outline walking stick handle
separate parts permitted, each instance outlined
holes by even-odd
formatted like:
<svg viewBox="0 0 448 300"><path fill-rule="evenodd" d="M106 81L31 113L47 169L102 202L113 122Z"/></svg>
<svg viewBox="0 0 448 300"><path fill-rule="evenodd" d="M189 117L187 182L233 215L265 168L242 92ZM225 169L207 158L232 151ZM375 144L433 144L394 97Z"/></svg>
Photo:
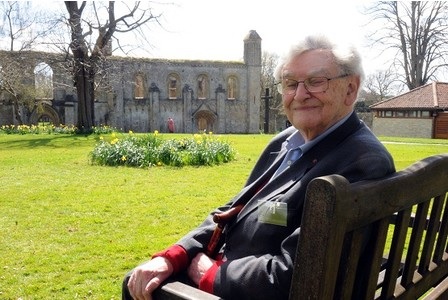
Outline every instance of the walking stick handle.
<svg viewBox="0 0 448 300"><path fill-rule="evenodd" d="M216 248L220 240L224 226L238 214L242 209L245 205L239 205L232 207L223 213L218 213L213 216L213 221L218 224L215 228L211 238L208 244L206 251L207 256L211 257L214 256Z"/></svg>
<svg viewBox="0 0 448 300"><path fill-rule="evenodd" d="M225 224L229 222L232 219L242 210L243 206L241 203L240 205L239 205L232 207L226 211L221 213L218 213L213 216L213 221L218 224Z"/></svg>

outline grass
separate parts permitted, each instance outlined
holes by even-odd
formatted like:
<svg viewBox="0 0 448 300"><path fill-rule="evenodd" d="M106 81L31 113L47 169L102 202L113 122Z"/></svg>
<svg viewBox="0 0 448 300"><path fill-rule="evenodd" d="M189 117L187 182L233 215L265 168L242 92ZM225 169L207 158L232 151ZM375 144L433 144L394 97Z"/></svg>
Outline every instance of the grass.
<svg viewBox="0 0 448 300"><path fill-rule="evenodd" d="M392 153L397 170L400 170L425 157L434 155L442 153L448 153L448 140L434 139L420 139L402 138L380 137L380 139L386 146L391 153Z"/></svg>
<svg viewBox="0 0 448 300"><path fill-rule="evenodd" d="M149 257L155 252L174 242L190 229L201 222L209 211L229 199L241 188L258 156L272 135L225 135L237 151L237 159L233 162L212 167L155 167L144 169L94 166L89 163L89 154L98 140L98 136L47 135L0 135L0 174L2 190L0 194L0 299L120 299L121 281L126 272ZM448 141L440 140L383 139L396 160L397 168L401 169L426 156L448 152Z"/></svg>

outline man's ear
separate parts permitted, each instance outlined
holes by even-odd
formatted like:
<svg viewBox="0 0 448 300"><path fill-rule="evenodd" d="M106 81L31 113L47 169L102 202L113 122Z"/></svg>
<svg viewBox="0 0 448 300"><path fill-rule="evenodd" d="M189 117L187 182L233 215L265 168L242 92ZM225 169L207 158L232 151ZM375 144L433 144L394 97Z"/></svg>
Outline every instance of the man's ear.
<svg viewBox="0 0 448 300"><path fill-rule="evenodd" d="M347 93L346 100L346 105L352 105L357 99L358 91L360 87L360 80L359 76L351 76L354 77L350 79L348 83Z"/></svg>

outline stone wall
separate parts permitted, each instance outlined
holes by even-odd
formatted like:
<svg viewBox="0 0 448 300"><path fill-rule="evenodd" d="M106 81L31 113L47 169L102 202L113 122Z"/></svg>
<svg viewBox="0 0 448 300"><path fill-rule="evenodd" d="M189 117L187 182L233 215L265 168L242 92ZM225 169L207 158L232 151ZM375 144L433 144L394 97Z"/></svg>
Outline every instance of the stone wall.
<svg viewBox="0 0 448 300"><path fill-rule="evenodd" d="M431 118L422 119L412 118L380 118L374 117L373 122L373 131L375 135L380 136L402 137L423 138L433 138L433 119Z"/></svg>
<svg viewBox="0 0 448 300"><path fill-rule="evenodd" d="M173 61L142 60L123 60L116 58L111 64L109 71L113 78L110 82L116 94L111 103L103 99L99 99L95 112L97 121L117 125L125 131L132 130L138 132L156 131L167 132L167 120L171 117L175 122L176 132L198 132L198 116L205 118L208 122L206 126L209 131L225 133L233 132L238 133L248 132L248 121L252 118L247 115L248 107L247 94L249 94L247 80L247 66L239 62ZM180 80L181 94L175 100L169 97L167 78L172 74L177 74ZM227 99L226 92L226 81L229 76L233 76L238 79L238 96L234 99ZM145 97L137 99L133 96L135 87L134 80L135 74L144 74ZM208 92L205 98L198 98L197 85L197 77L204 74L209 79Z"/></svg>
<svg viewBox="0 0 448 300"><path fill-rule="evenodd" d="M261 39L255 31L250 31L244 40L244 61L232 61L173 60L119 57L108 57L103 64L106 75L96 80L99 85L95 95L95 126L108 125L125 131L146 132L160 131L167 132L167 119L174 119L176 132L194 133L200 131L212 131L218 133L258 133L260 129L259 121L261 88ZM76 125L77 115L77 96L67 67L62 67L63 55L38 52L21 53L22 64L32 70L38 63L45 61L53 70L54 90L50 105L46 106L46 111L37 112L30 120L39 120L41 116L54 116L58 114L57 120L67 125ZM9 125L14 122L13 113L10 103L5 95L0 95L0 124ZM176 96L170 95L170 79L176 76L177 92ZM233 82L232 97L228 94L230 78ZM137 95L136 86L142 86L143 95ZM199 85L199 78L206 78L205 86ZM27 78L32 83L34 78Z"/></svg>

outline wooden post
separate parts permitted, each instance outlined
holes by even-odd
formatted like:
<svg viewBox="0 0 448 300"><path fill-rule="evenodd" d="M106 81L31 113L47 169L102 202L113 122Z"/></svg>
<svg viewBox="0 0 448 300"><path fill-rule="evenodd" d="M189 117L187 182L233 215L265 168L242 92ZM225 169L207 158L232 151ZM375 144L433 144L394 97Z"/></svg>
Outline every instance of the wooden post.
<svg viewBox="0 0 448 300"><path fill-rule="evenodd" d="M265 100L265 113L264 128L264 132L265 134L269 133L269 100L273 98L272 96L269 96L269 88L266 88L265 91L265 96L261 98Z"/></svg>

